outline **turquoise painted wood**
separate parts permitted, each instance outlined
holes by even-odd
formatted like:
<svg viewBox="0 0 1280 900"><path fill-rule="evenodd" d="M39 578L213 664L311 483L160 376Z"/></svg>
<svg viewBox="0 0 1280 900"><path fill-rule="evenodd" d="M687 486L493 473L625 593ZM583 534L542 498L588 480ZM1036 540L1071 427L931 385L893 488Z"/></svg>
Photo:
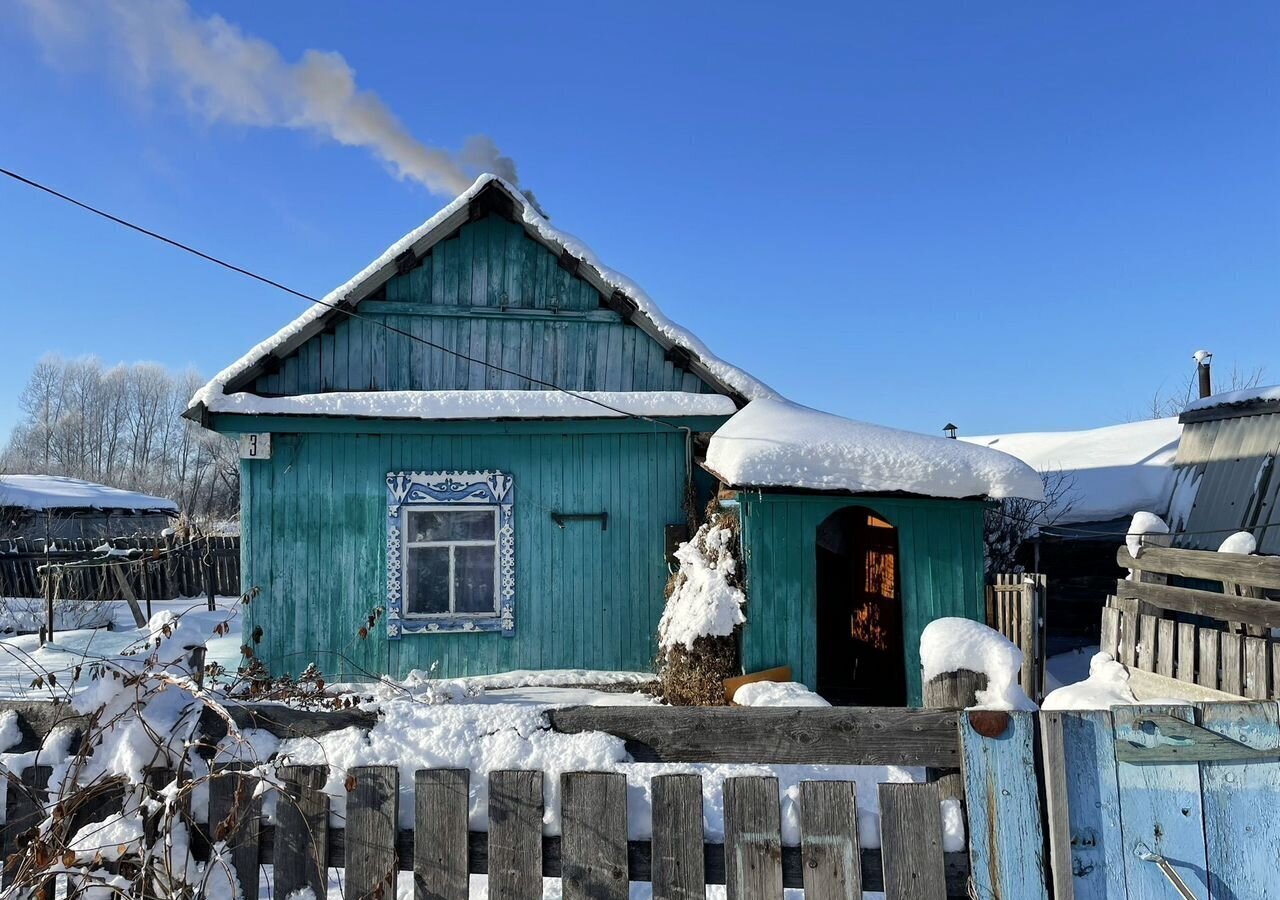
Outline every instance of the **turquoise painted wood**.
<svg viewBox="0 0 1280 900"><path fill-rule="evenodd" d="M527 236L521 226L494 215L463 226L454 236L436 245L417 268L392 278L379 296L360 303L361 319L339 320L332 333L313 337L282 362L279 372L258 377L249 390L266 395L371 390L545 389L545 381L573 390L712 392L716 389L666 360L664 348L602 304L602 296L586 282L559 267L555 255ZM379 321L454 351L492 362L522 377L471 363L378 326Z"/></svg>
<svg viewBox="0 0 1280 900"><path fill-rule="evenodd" d="M1201 764L1204 823L1210 894L1214 900L1237 900L1248 897L1280 897L1280 722L1276 702L1209 703L1201 707L1201 726L1261 751L1258 761L1234 762L1206 762Z"/></svg>
<svg viewBox="0 0 1280 900"><path fill-rule="evenodd" d="M899 544L899 581L902 604L909 703L921 703L919 640L925 626L938 617L957 616L981 621L985 618L983 527L984 504L980 501L887 497L859 497L806 494L743 492L739 496L748 600L747 619L742 638L743 666L749 672L789 664L798 679L815 689L817 673L816 645L816 534L819 525L830 515L846 507L865 507L897 528Z"/></svg>
<svg viewBox="0 0 1280 900"><path fill-rule="evenodd" d="M1036 714L1029 712L1011 712L1004 733L986 738L974 728L974 711L965 711L960 722L970 861L970 895L985 900L1047 900L1044 836L1035 759Z"/></svg>
<svg viewBox="0 0 1280 900"><path fill-rule="evenodd" d="M1124 852L1121 828L1114 729L1110 712L1106 709L1054 714L1061 716L1065 767L1065 787L1067 795L1074 900L1122 900L1126 897Z"/></svg>
<svg viewBox="0 0 1280 900"><path fill-rule="evenodd" d="M601 423L559 422L554 432L538 426L522 434L518 422L496 431L479 422L471 435L451 428L432 434L432 423L416 423L417 434L389 429L396 423L360 422L363 432L276 433L271 460L242 461L242 557L245 586L261 586L262 592L246 611L246 635L262 629L256 652L275 672L296 672L314 660L329 677L360 678L386 673L397 676L438 663L439 675L454 676L527 668L650 669L655 652L655 636L668 574L664 552L664 526L684 522L681 504L685 465L683 435L668 428L619 423L617 432L600 431ZM515 637L494 634L409 635L389 642L381 622L362 640L357 632L385 601L385 476L388 471L482 470L499 469L514 476L517 598ZM609 512L607 531L596 521L569 522L561 529L549 518L552 512Z"/></svg>
<svg viewBox="0 0 1280 900"><path fill-rule="evenodd" d="M1140 858L1139 852L1149 852L1163 856L1197 897L1207 897L1206 854L1199 765L1193 762L1170 764L1133 763L1117 762L1123 848L1122 858L1129 900L1166 900L1175 895L1166 877L1154 863ZM1162 713L1189 721L1194 721L1194 708L1185 706L1143 706L1139 707L1116 707L1112 713L1117 739L1143 743L1152 741L1135 724L1143 714Z"/></svg>

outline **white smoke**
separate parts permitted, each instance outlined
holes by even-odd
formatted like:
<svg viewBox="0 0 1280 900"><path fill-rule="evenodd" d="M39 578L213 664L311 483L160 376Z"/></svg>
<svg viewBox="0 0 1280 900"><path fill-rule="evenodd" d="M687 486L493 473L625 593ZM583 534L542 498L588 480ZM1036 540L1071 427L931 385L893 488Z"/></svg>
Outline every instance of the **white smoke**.
<svg viewBox="0 0 1280 900"><path fill-rule="evenodd" d="M105 62L117 68L141 90L171 89L189 108L208 119L256 127L281 127L310 131L346 145L365 148L391 167L398 177L420 183L433 193L455 195L466 188L478 172L491 172L518 184L515 162L484 135L468 138L459 152L428 146L414 138L374 92L358 88L354 70L338 52L307 50L297 62L287 62L272 44L246 33L219 16L197 17L184 0L19 0L30 12L32 29L52 61L68 65L82 64L107 47Z"/></svg>

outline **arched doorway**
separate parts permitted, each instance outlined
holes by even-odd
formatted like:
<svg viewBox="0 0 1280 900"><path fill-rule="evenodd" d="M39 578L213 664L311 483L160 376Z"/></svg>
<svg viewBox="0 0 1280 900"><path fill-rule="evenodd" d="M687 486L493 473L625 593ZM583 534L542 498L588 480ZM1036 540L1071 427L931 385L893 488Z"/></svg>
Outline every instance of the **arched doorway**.
<svg viewBox="0 0 1280 900"><path fill-rule="evenodd" d="M907 698L898 553L898 530L864 507L847 507L832 514L818 526L816 544L817 692L835 704L904 706Z"/></svg>

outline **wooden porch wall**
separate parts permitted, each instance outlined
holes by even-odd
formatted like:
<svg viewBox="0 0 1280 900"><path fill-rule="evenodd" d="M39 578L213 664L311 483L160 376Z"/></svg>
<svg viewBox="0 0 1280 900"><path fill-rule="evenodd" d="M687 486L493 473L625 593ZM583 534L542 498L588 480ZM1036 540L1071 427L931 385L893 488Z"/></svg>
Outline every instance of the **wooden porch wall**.
<svg viewBox="0 0 1280 900"><path fill-rule="evenodd" d="M985 622L983 504L978 501L744 493L739 495L742 506L742 540L748 589L747 621L742 638L743 664L746 672L787 664L809 688L816 688L816 530L823 520L842 507L866 507L898 530L899 564L909 704L921 704L919 640L925 625L938 617L957 616Z"/></svg>
<svg viewBox="0 0 1280 900"><path fill-rule="evenodd" d="M242 538L245 587L260 586L263 593L247 609L246 635L263 628L257 651L274 672L297 672L314 660L326 674L357 678L371 673L398 676L439 663L440 676L458 676L527 668L650 669L667 576L664 526L685 521L681 505L685 465L683 435L669 429L623 433L583 433L593 425L565 422L544 433L522 432L518 426L483 433L412 434L324 433L277 435L271 460L242 461ZM357 634L375 608L386 604L386 473L398 470L438 471L497 469L513 475L517 595L515 637L493 634L411 634L390 642L380 621L363 640ZM596 521L569 521L561 528L550 518L552 512L609 512L607 531Z"/></svg>
<svg viewBox="0 0 1280 900"><path fill-rule="evenodd" d="M559 266L556 256L526 235L521 227L494 215L463 226L456 236L436 245L418 267L387 282L385 300L367 300L359 305L360 315L373 320L347 319L338 323L332 333L315 336L282 362L278 373L260 376L251 388L255 393L274 394L385 390L542 389L532 378L576 390L712 392L711 386L666 359L663 347L611 310L603 308L600 293ZM439 351L378 326L378 321L471 357L488 360L525 377L507 374Z"/></svg>

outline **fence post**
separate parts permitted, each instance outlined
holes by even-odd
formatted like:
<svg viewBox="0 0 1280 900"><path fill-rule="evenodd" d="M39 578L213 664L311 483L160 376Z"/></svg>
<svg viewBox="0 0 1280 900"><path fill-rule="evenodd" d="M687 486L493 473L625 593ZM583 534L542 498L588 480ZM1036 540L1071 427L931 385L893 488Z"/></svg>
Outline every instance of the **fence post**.
<svg viewBox="0 0 1280 900"><path fill-rule="evenodd" d="M977 705L977 692L986 688L988 680L986 674L964 669L940 673L923 686L923 703L926 708L962 710ZM965 801L965 791L963 775L958 770L928 768L925 775L928 781L937 783L940 797L944 799L956 799L961 805L962 815Z"/></svg>
<svg viewBox="0 0 1280 900"><path fill-rule="evenodd" d="M204 545L204 554L201 561L203 566L209 611L216 611L213 553L210 538L206 535Z"/></svg>

